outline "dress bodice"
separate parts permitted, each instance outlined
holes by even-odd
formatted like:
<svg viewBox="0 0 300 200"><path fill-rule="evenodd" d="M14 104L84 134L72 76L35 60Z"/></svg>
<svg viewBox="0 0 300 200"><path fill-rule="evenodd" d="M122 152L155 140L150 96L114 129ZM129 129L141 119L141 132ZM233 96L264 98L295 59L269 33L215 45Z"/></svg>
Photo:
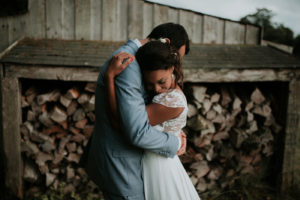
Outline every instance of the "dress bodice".
<svg viewBox="0 0 300 200"><path fill-rule="evenodd" d="M160 131L174 134L178 136L180 132L180 131L186 124L186 119L188 110L187 103L185 96L182 91L181 91L177 89L171 89L166 92L157 95L152 99L152 103L155 103L163 105L167 107L177 108L178 107L184 107L184 109L182 113L177 117L164 122L161 124L154 126Z"/></svg>

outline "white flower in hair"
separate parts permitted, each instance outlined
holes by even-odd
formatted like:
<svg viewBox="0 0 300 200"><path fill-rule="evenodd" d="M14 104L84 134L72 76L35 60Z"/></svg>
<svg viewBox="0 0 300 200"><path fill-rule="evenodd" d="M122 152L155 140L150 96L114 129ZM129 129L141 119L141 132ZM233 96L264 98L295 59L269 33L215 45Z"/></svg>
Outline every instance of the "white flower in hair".
<svg viewBox="0 0 300 200"><path fill-rule="evenodd" d="M163 43L166 43L167 42L165 38L159 38L159 41Z"/></svg>

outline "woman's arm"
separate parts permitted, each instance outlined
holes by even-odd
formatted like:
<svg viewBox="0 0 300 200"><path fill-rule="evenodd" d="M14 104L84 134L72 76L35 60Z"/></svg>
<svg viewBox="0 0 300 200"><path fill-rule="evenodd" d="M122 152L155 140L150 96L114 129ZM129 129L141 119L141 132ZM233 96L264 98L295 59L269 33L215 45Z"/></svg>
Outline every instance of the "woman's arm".
<svg viewBox="0 0 300 200"><path fill-rule="evenodd" d="M149 124L153 126L159 124L163 122L177 117L183 112L184 108L185 107L177 107L175 108L167 107L163 105L155 103L151 103L146 106L146 110L148 115L149 120Z"/></svg>

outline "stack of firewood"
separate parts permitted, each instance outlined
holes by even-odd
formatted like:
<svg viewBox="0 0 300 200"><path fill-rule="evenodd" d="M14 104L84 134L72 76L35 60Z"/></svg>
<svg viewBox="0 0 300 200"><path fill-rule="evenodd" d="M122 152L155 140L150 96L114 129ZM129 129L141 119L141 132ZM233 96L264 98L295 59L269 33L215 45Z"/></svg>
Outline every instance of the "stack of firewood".
<svg viewBox="0 0 300 200"><path fill-rule="evenodd" d="M190 144L186 154L180 157L185 166L187 166L192 182L200 193L217 188L221 190L233 185L236 179L245 174L255 175L261 172L261 167L265 158L270 157L273 153L274 134L278 133L282 129L275 121L270 104L270 102L261 92L257 87L248 97L240 98L234 93L223 88L218 92L211 94L207 93L207 87L201 86L192 86L193 95L189 95L189 101L188 106L189 108L187 126L186 132L189 134Z"/></svg>
<svg viewBox="0 0 300 200"><path fill-rule="evenodd" d="M31 87L26 90L22 96L22 100L23 122L20 128L22 139L21 147L24 158L24 180L30 183L37 183L44 182L43 185L47 186L54 186L56 189L60 182L66 182L65 192L73 191L81 184L82 180L86 180L86 175L83 169L77 165L83 152L84 147L92 133L94 121L95 121L94 107L96 83L87 83L83 90L75 87L70 88L65 91L58 89L53 89L46 93L38 93L37 87Z"/></svg>
<svg viewBox="0 0 300 200"><path fill-rule="evenodd" d="M217 188L222 189L229 187L243 174L258 174L265 159L273 155L273 147L274 137L281 129L274 119L269 99L264 96L261 91L257 88L249 92L249 96L239 96L223 87L217 92L208 92L207 87L194 85L191 92L187 93L189 111L188 115L187 126L185 130L188 135L189 142L187 153L180 157L189 174L192 181L199 193ZM23 121L21 128L22 144L21 144L24 161L24 180L33 185L53 186L57 188L60 182L65 182L64 192L77 191L83 181L88 181L87 176L82 168L78 165L83 149L92 133L95 117L94 111L95 91L96 83L88 83L81 88L73 87L62 89L51 89L47 93L40 92L42 88L34 87L29 87L22 93L22 111Z"/></svg>

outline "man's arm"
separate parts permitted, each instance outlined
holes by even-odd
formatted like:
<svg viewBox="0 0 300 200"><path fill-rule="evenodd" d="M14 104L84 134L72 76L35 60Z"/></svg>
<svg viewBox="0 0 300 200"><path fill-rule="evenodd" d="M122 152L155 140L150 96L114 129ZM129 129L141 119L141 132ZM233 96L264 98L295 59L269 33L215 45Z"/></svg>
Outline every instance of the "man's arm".
<svg viewBox="0 0 300 200"><path fill-rule="evenodd" d="M145 107L144 99L142 95L142 84L141 73L136 61L131 64L136 66L130 66L123 71L120 75L115 78L115 86L120 118L121 123L123 132L127 135L129 139L132 144L141 148L149 150L166 156L173 157L177 152L179 143L178 139L175 135L171 134L165 133L160 132L150 126L147 113Z"/></svg>

